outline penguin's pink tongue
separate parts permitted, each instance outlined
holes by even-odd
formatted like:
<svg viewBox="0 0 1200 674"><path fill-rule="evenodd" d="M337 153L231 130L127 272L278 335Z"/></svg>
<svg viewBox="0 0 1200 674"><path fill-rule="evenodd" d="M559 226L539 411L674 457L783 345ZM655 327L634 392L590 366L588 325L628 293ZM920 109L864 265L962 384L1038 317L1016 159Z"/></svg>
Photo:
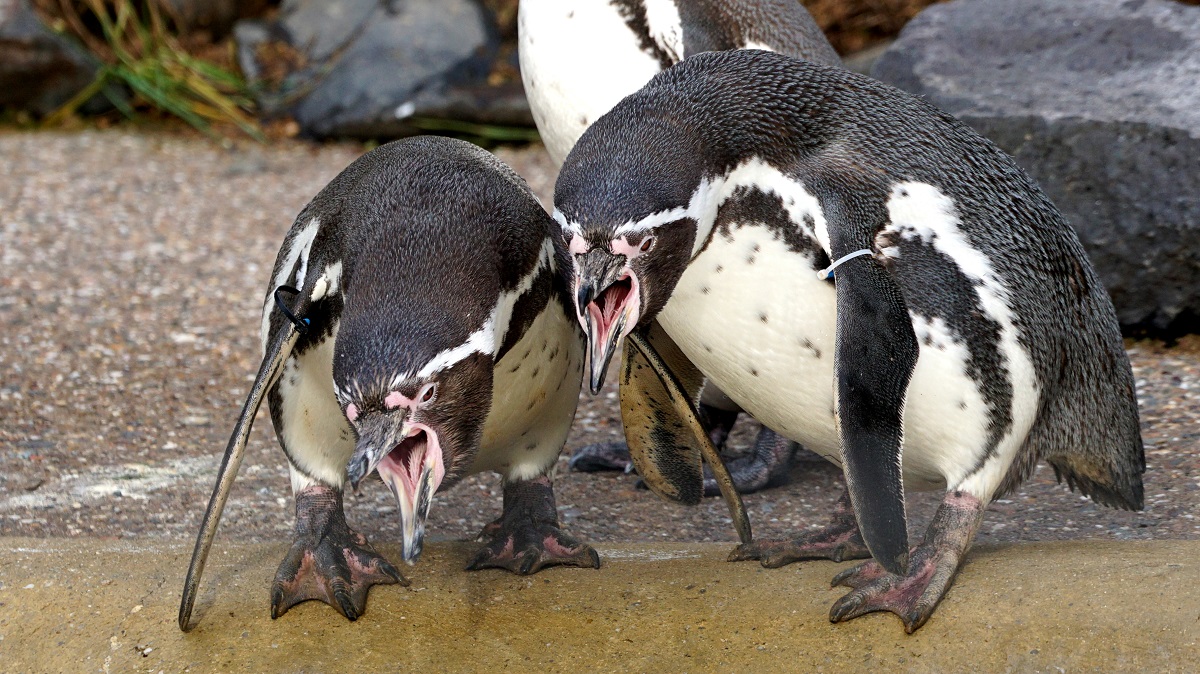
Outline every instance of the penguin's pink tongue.
<svg viewBox="0 0 1200 674"><path fill-rule="evenodd" d="M421 553L425 522L433 496L445 476L445 469L437 434L424 425L414 425L412 432L381 460L377 467L379 475L391 490L396 500L401 519L403 539L403 556L406 562L413 563Z"/></svg>
<svg viewBox="0 0 1200 674"><path fill-rule="evenodd" d="M626 305L632 296L632 281L630 277L625 277L610 286L585 308L590 316L593 326L593 338L594 348L607 345L614 327L621 315L625 313Z"/></svg>

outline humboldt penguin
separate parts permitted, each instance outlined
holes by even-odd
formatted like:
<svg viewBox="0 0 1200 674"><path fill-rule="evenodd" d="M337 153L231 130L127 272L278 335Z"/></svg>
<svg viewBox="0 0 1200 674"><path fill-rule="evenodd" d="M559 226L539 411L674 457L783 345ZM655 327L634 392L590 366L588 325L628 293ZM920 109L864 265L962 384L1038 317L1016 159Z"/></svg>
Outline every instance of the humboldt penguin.
<svg viewBox="0 0 1200 674"><path fill-rule="evenodd" d="M560 165L585 128L627 95L642 87L652 76L685 58L701 52L747 48L765 49L837 67L842 62L808 11L797 0L521 0L518 12L519 50L522 76L532 112L546 149L555 163ZM749 453L727 462L738 492L749 493L785 482L798 445L763 426ZM711 383L703 391L700 410L711 440L720 450L738 417L738 408ZM573 470L632 470L631 460L625 443L608 442L589 445L574 452L570 465ZM705 496L718 495L717 484L711 476L706 479Z"/></svg>
<svg viewBox="0 0 1200 674"><path fill-rule="evenodd" d="M602 376L620 338L661 330L693 366L756 419L844 468L848 491L828 527L789 540L742 543L730 559L757 559L770 568L807 558L875 558L836 575L833 583L853 588L831 608L831 621L847 620L871 611L893 611L911 633L925 623L956 575L990 501L1014 490L1043 459L1068 486L1111 508L1141 509L1145 463L1132 375L1110 299L1065 218L1011 158L962 123L916 97L854 73L764 51L745 50L695 55L659 75L589 127L565 161L556 185L555 213L570 260L576 314L585 326L593 378ZM921 543L909 548L903 489L944 490L945 495ZM643 453L659 490L695 489L695 470L680 470L678 451ZM666 430L679 421L665 417L634 420Z"/></svg>
<svg viewBox="0 0 1200 674"><path fill-rule="evenodd" d="M487 541L467 568L502 567L523 575L550 565L599 566L598 553L560 528L550 479L575 413L583 367L581 334L558 269L552 237L557 228L522 179L491 154L463 141L423 136L391 143L364 154L333 180L301 211L279 251L263 308L261 331L264 359L230 441L196 546L179 616L185 630L203 565L259 403L267 397L277 437L288 459L296 513L293 545L278 569L270 594L273 619L306 599L321 599L353 621L361 614L371 585L405 582L398 570L347 524L343 511L343 491L376 471L396 498L403 534L403 560L412 564L421 552L426 517L435 493L471 473L492 470L503 476L503 514L482 532Z"/></svg>

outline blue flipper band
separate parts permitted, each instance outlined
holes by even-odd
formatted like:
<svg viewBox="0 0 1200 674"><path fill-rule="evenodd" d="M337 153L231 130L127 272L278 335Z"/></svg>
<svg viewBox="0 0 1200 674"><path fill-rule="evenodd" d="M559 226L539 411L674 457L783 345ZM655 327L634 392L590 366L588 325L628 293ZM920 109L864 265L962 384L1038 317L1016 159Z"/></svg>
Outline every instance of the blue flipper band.
<svg viewBox="0 0 1200 674"><path fill-rule="evenodd" d="M849 260L860 256L872 254L872 249L862 249L857 251L852 252L841 257L834 262L828 267L816 272L818 279L825 280L833 277L835 268L840 265Z"/></svg>

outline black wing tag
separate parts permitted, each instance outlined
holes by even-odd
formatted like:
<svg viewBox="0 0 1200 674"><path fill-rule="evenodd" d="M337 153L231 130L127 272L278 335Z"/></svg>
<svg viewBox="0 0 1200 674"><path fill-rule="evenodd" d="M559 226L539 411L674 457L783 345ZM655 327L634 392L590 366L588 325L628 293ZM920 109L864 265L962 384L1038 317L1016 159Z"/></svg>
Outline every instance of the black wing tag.
<svg viewBox="0 0 1200 674"><path fill-rule="evenodd" d="M308 326L304 319L297 319L288 312L289 321L282 326L269 344L252 387L240 413L226 448L218 474L218 478L205 513L189 566L178 615L178 623L181 630L188 631L189 623L202 573L226 502L244 456L244 452L253 421L266 393L273 384L300 335L299 326Z"/></svg>
<svg viewBox="0 0 1200 674"><path fill-rule="evenodd" d="M749 543L752 538L749 521L739 493L699 419L696 405L704 377L656 322L645 328L631 332L626 341L621 371L620 402L627 443L634 465L651 490L669 500L689 505L698 504L703 496L702 459L709 464L731 513L733 522L742 543Z"/></svg>

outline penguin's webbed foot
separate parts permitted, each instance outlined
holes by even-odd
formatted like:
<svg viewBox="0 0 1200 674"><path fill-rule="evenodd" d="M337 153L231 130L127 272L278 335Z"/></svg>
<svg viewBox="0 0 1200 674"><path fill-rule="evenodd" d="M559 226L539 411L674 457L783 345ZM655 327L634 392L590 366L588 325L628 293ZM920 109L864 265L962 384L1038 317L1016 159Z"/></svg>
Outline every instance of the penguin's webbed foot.
<svg viewBox="0 0 1200 674"><path fill-rule="evenodd" d="M924 541L911 549L907 573L903 575L888 573L874 559L843 571L833 578L832 586L848 586L854 590L837 601L830 610L830 621L835 622L849 620L870 612L889 611L901 617L907 633L911 634L925 624L952 583L959 567L969 548L982 517L984 505L976 498L963 492L950 492L944 499L928 529Z"/></svg>
<svg viewBox="0 0 1200 674"><path fill-rule="evenodd" d="M790 470L793 456L798 444L762 425L753 450L749 454L725 461L726 468L729 472L737 491L742 494L747 494L785 483ZM704 485L704 496L711 497L722 495L718 485L706 466Z"/></svg>
<svg viewBox="0 0 1200 674"><path fill-rule="evenodd" d="M559 565L592 568L600 568L599 556L592 547L578 540L560 528L550 479L544 475L530 480L507 482L504 486L504 511L500 518L486 526L480 536L488 540L467 566L467 571L489 568L503 568L520 575L533 574L546 567Z"/></svg>
<svg viewBox="0 0 1200 674"><path fill-rule="evenodd" d="M295 540L278 569L271 590L271 619L281 617L294 605L312 599L321 600L339 610L347 619L354 621L363 613L369 589L376 584L408 584L398 570L374 550L363 535L350 528L345 521L341 491L322 485L313 485L296 493L296 511Z"/></svg>
<svg viewBox="0 0 1200 674"><path fill-rule="evenodd" d="M623 442L601 442L587 445L576 450L569 461L570 470L581 472L619 471L628 473L634 470L633 464L627 444Z"/></svg>
<svg viewBox="0 0 1200 674"><path fill-rule="evenodd" d="M859 531L850 503L848 491L839 498L829 525L820 530L806 533L793 539L783 540L763 539L740 545L730 553L729 561L759 560L764 568L777 568L797 561L817 559L827 559L837 562L854 559L863 559L871 556Z"/></svg>

